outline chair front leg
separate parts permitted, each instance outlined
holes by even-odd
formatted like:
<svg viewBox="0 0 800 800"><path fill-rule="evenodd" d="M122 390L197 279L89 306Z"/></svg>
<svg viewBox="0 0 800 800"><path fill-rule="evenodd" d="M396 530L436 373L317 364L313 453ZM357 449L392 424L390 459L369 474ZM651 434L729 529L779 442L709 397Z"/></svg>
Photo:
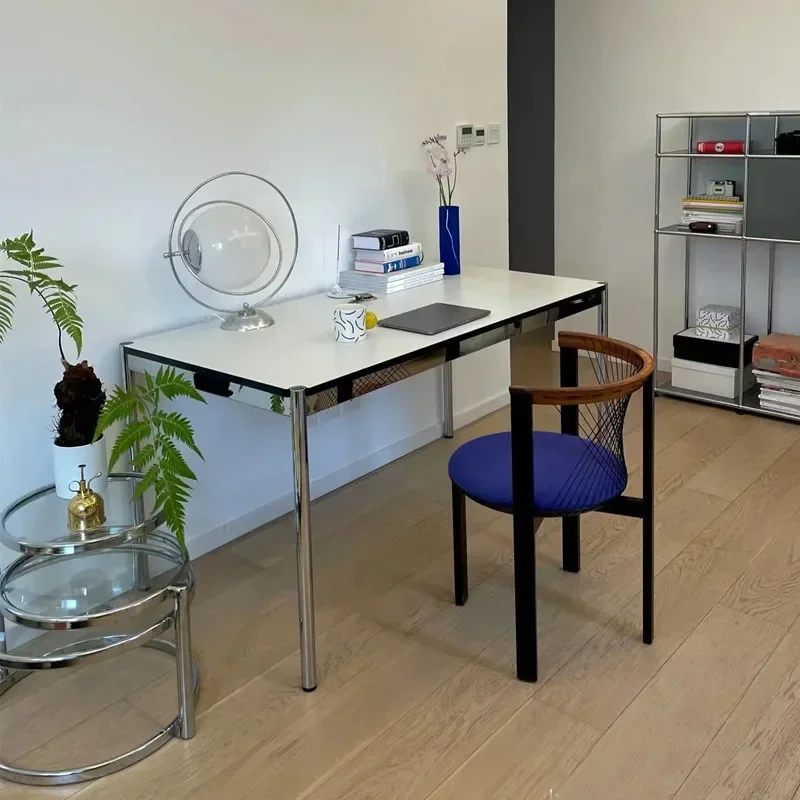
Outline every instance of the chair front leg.
<svg viewBox="0 0 800 800"><path fill-rule="evenodd" d="M536 584L535 523L532 517L524 518L518 513L514 513L514 577L517 674L518 680L535 683L538 679L537 609L536 596Z"/></svg>
<svg viewBox="0 0 800 800"><path fill-rule="evenodd" d="M469 595L468 572L467 539L466 512L466 498L464 492L453 483L452 488L452 512L454 567L454 585L455 603L459 606L465 605Z"/></svg>
<svg viewBox="0 0 800 800"><path fill-rule="evenodd" d="M642 521L643 536L643 642L651 645L654 638L654 559L654 521L655 487L654 462L655 454L655 411L654 378L652 374L645 383L643 389L643 489L644 513Z"/></svg>

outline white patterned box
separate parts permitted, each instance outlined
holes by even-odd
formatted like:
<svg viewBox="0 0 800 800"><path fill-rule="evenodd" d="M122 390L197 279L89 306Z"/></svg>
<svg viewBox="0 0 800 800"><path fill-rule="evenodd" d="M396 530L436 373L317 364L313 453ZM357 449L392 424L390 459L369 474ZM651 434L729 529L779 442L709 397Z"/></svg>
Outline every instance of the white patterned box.
<svg viewBox="0 0 800 800"><path fill-rule="evenodd" d="M708 327L699 325L695 327L696 337L721 341L739 341L740 328L737 327L729 329Z"/></svg>
<svg viewBox="0 0 800 800"><path fill-rule="evenodd" d="M729 330L738 329L741 327L741 319L740 308L732 306L720 305L707 305L700 308L697 312L696 323L697 328Z"/></svg>

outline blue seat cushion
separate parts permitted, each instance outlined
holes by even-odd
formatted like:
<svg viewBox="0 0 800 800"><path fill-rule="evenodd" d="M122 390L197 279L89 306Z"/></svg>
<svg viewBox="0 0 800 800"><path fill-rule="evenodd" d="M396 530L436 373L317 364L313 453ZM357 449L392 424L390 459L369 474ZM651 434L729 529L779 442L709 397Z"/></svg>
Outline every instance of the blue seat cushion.
<svg viewBox="0 0 800 800"><path fill-rule="evenodd" d="M599 444L567 434L536 431L533 436L534 470L533 486L535 514L543 516L556 516L590 510L623 493L627 483L627 471L623 460ZM477 438L459 447L452 455L449 464L450 480L474 500L491 506L512 509L511 433L503 432Z"/></svg>

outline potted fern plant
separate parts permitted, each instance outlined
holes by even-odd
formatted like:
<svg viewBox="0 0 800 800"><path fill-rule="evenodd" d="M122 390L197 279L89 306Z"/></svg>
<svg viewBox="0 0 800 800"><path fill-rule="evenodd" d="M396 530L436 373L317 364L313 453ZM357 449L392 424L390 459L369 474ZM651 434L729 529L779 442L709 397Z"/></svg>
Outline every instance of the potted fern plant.
<svg viewBox="0 0 800 800"><path fill-rule="evenodd" d="M205 403L205 399L185 377L174 369L163 367L153 376L145 372L145 384L134 384L128 391L118 386L105 403L98 422L95 439L99 439L112 425L120 422L123 426L112 448L109 461L110 471L127 451L133 450L133 468L144 475L133 496L140 497L152 488L155 498L155 509L163 511L166 524L175 535L181 547L185 552L185 507L191 494L190 482L197 480L180 449L181 444L202 458L202 454L196 443L192 424L186 416L175 410L167 411L162 408L162 401L184 397Z"/></svg>

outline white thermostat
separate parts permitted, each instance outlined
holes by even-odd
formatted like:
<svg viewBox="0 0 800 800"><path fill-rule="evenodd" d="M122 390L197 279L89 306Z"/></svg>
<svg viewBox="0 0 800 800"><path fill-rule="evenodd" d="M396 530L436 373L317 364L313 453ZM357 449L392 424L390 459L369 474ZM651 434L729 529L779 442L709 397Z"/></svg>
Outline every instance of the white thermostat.
<svg viewBox="0 0 800 800"><path fill-rule="evenodd" d="M469 149L475 145L475 126L471 123L463 123L457 125L457 140L456 144L458 149Z"/></svg>
<svg viewBox="0 0 800 800"><path fill-rule="evenodd" d="M482 146L486 144L487 130L485 125L476 125L474 131L474 139L473 146Z"/></svg>

